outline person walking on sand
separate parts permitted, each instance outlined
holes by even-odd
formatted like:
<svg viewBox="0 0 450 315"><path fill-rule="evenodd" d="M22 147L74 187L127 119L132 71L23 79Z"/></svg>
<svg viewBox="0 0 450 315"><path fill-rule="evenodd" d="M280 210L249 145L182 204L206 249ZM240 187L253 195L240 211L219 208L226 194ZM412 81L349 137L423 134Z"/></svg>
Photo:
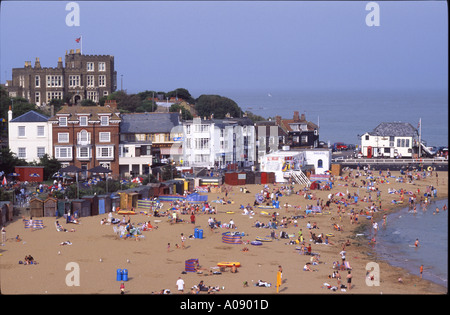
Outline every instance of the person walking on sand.
<svg viewBox="0 0 450 315"><path fill-rule="evenodd" d="M2 227L1 232L2 240L2 244L3 246L6 241L6 232L5 227Z"/></svg>
<svg viewBox="0 0 450 315"><path fill-rule="evenodd" d="M120 286L120 294L123 295L125 294L125 289L124 282L122 282Z"/></svg>
<svg viewBox="0 0 450 315"><path fill-rule="evenodd" d="M279 289L282 283L282 268L280 264L278 267L277 278L276 286L277 292L278 293L279 293Z"/></svg>
<svg viewBox="0 0 450 315"><path fill-rule="evenodd" d="M423 268L424 270L423 263L420 267L420 278L422 278L423 274Z"/></svg>
<svg viewBox="0 0 450 315"><path fill-rule="evenodd" d="M184 293L184 284L185 286L184 280L180 277L179 277L176 283L177 287L179 293Z"/></svg>
<svg viewBox="0 0 450 315"><path fill-rule="evenodd" d="M185 249L185 242L186 238L182 232L181 235L181 248L184 249Z"/></svg>
<svg viewBox="0 0 450 315"><path fill-rule="evenodd" d="M350 291L351 289L352 275L350 270L349 269L347 276L346 275L347 281L348 290Z"/></svg>

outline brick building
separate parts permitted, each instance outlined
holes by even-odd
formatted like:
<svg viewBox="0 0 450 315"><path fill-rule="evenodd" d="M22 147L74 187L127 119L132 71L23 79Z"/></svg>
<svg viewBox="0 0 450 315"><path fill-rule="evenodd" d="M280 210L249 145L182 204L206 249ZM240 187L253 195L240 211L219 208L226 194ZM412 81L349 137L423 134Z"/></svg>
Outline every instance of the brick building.
<svg viewBox="0 0 450 315"><path fill-rule="evenodd" d="M119 173L119 126L121 119L116 106L115 101L107 101L104 106L64 106L52 117L48 121L52 123L53 143L53 156L61 162L63 166L74 165L82 169L85 175L87 170L99 165L110 169L112 177L118 177Z"/></svg>
<svg viewBox="0 0 450 315"><path fill-rule="evenodd" d="M109 95L117 89L117 73L114 69L114 56L106 55L82 55L79 49L66 52L64 66L60 56L56 67L42 67L37 57L33 68L31 61L25 61L25 66L22 68L12 68L12 80L8 80L6 86L8 93L10 97L21 97L27 99L30 103L34 103L38 106L49 103L53 99L61 99L70 104L76 104L85 99L89 99L97 103L101 97Z"/></svg>

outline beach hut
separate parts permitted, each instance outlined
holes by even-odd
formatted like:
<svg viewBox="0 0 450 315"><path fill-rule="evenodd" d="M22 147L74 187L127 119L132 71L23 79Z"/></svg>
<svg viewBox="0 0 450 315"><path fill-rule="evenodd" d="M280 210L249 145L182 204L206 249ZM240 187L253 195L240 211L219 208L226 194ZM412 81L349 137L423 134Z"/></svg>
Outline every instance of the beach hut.
<svg viewBox="0 0 450 315"><path fill-rule="evenodd" d="M36 198L32 198L29 203L30 207L30 216L33 217L43 217L44 215L44 202L42 199Z"/></svg>
<svg viewBox="0 0 450 315"><path fill-rule="evenodd" d="M111 199L110 195L98 195L98 212L99 214L103 214L108 213L112 211L111 200Z"/></svg>
<svg viewBox="0 0 450 315"><path fill-rule="evenodd" d="M196 272L198 268L199 264L199 260L197 259L189 259L185 261L185 271L188 272Z"/></svg>
<svg viewBox="0 0 450 315"><path fill-rule="evenodd" d="M90 203L91 210L90 213L91 216L97 215L99 214L99 210L98 197L97 195L92 195L90 196L83 196L82 199L88 200Z"/></svg>
<svg viewBox="0 0 450 315"><path fill-rule="evenodd" d="M226 232L222 234L222 242L228 244L242 244L242 238L240 233L236 233Z"/></svg>
<svg viewBox="0 0 450 315"><path fill-rule="evenodd" d="M13 219L13 203L10 201L1 201L0 203L0 207L2 207L4 212L5 212L6 222L14 220Z"/></svg>
<svg viewBox="0 0 450 315"><path fill-rule="evenodd" d="M119 208L120 208L120 195L115 193L114 193L110 195L111 203L111 211L116 212L116 209Z"/></svg>
<svg viewBox="0 0 450 315"><path fill-rule="evenodd" d="M70 200L60 199L57 203L57 209L58 217L62 217L63 216L71 210L71 202Z"/></svg>
<svg viewBox="0 0 450 315"><path fill-rule="evenodd" d="M55 217L57 214L57 199L53 197L49 197L45 200L44 201L44 216L47 217Z"/></svg>
<svg viewBox="0 0 450 315"><path fill-rule="evenodd" d="M83 199L76 199L72 200L72 211L74 216L77 217L86 217L91 215L91 204L89 200Z"/></svg>
<svg viewBox="0 0 450 315"><path fill-rule="evenodd" d="M137 207L137 202L139 199L139 193L133 192L119 192L120 198L120 209L127 210L125 209L130 210Z"/></svg>

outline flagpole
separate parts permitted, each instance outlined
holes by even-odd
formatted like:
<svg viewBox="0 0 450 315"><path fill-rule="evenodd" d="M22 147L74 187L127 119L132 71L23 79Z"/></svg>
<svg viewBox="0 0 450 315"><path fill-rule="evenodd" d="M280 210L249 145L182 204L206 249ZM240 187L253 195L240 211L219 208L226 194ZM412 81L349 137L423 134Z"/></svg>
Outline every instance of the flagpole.
<svg viewBox="0 0 450 315"><path fill-rule="evenodd" d="M421 156L421 128L422 130L421 117L419 120L419 159Z"/></svg>
<svg viewBox="0 0 450 315"><path fill-rule="evenodd" d="M80 35L80 48L81 56L83 54L82 51L82 35Z"/></svg>

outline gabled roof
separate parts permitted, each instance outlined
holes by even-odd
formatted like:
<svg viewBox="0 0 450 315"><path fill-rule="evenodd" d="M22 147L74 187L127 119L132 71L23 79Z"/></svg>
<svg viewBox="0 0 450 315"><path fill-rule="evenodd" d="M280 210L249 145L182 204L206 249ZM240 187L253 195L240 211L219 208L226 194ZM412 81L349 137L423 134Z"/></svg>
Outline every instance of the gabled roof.
<svg viewBox="0 0 450 315"><path fill-rule="evenodd" d="M32 110L24 114L11 120L10 122L47 122L49 119L49 117L39 113Z"/></svg>
<svg viewBox="0 0 450 315"><path fill-rule="evenodd" d="M165 113L159 113L153 112L151 113L127 113L121 115L122 119L120 125L120 133L133 133L131 134L140 133L170 133L173 127L180 125L179 117L179 113L175 112Z"/></svg>
<svg viewBox="0 0 450 315"><path fill-rule="evenodd" d="M413 127L410 123L396 122L382 122L372 131L367 134L374 136L382 136L386 137L386 136L409 137L414 137L418 136L418 132L416 128Z"/></svg>

